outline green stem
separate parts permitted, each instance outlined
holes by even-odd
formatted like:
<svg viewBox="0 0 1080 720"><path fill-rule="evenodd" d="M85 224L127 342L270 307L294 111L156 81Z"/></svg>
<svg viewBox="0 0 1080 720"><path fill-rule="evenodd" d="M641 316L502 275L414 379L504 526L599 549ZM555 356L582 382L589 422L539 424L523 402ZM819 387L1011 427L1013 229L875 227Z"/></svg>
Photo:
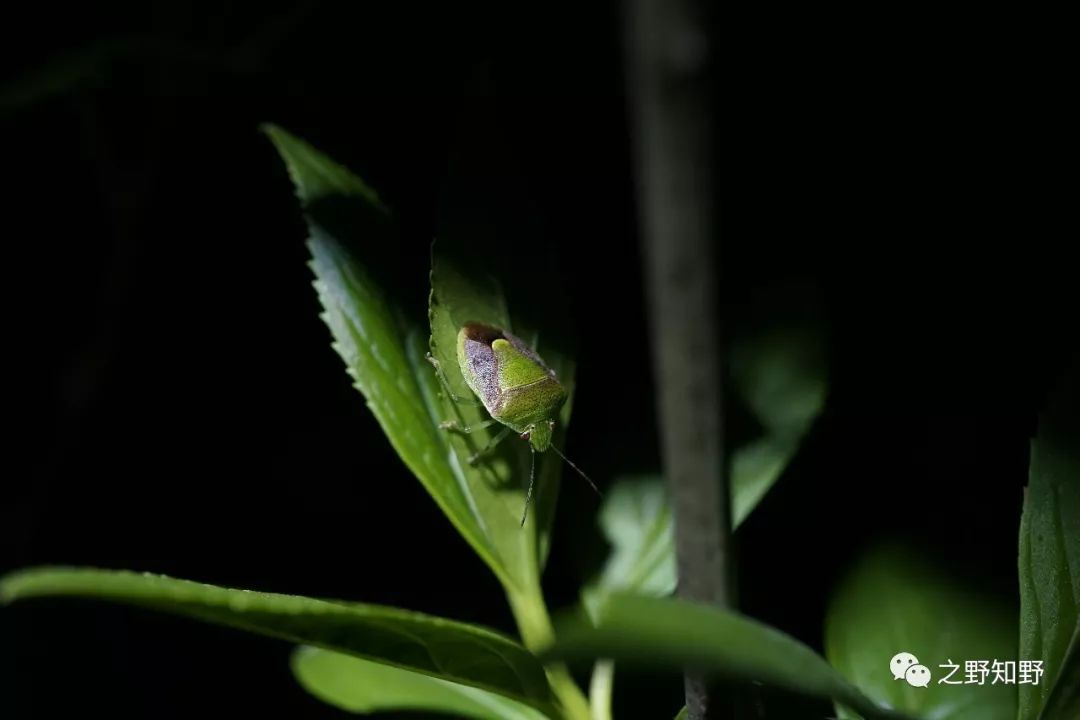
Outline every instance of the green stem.
<svg viewBox="0 0 1080 720"><path fill-rule="evenodd" d="M524 644L530 651L538 652L550 646L554 639L554 633L547 607L539 588L531 588L525 592L508 592L507 596ZM549 682L567 720L590 720L590 711L588 701L573 679L565 665L561 664L552 664L545 667Z"/></svg>
<svg viewBox="0 0 1080 720"><path fill-rule="evenodd" d="M614 668L614 661L601 659L595 663L591 679L589 696L592 712L592 720L612 720L611 712Z"/></svg>

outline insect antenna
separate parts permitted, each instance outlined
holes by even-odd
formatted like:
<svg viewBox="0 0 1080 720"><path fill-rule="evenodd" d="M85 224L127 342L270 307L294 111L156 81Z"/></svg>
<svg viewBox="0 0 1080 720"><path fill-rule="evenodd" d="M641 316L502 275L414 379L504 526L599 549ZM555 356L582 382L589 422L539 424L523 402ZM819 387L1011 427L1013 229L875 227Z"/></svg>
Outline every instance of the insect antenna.
<svg viewBox="0 0 1080 720"><path fill-rule="evenodd" d="M532 497L535 475L535 458L536 454L534 450L530 447L531 464L529 485L522 517L521 522L521 526L523 527L526 519L529 506Z"/></svg>
<svg viewBox="0 0 1080 720"><path fill-rule="evenodd" d="M553 444L548 446L555 451L557 455L588 482L597 495L602 497L602 494L590 477L579 468L571 461Z"/></svg>

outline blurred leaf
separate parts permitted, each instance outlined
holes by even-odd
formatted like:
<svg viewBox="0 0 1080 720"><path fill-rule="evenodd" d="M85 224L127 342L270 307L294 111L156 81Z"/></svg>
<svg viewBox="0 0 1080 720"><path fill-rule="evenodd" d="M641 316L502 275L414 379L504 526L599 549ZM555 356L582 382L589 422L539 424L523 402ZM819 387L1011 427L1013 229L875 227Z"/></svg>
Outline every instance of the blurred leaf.
<svg viewBox="0 0 1080 720"><path fill-rule="evenodd" d="M733 347L731 360L732 372L736 390L769 433L788 437L801 435L820 413L825 400L826 384L826 371L822 339L817 330L807 326L777 325L741 339Z"/></svg>
<svg viewBox="0 0 1080 720"><path fill-rule="evenodd" d="M735 449L733 454L731 472L732 500L732 521L733 529L738 527L759 503L779 478L798 448L798 443L794 440L769 436L760 439L748 445Z"/></svg>
<svg viewBox="0 0 1080 720"><path fill-rule="evenodd" d="M825 374L818 335L804 328L771 329L738 342L732 355L736 389L769 433L733 451L731 472L733 527L738 527L775 483L799 447L799 443L823 407L825 398ZM604 592L623 590L659 597L671 593L677 584L670 504L662 478L620 481L607 494L600 516L601 527L614 552L599 576L586 590L587 602L594 607Z"/></svg>
<svg viewBox="0 0 1080 720"><path fill-rule="evenodd" d="M308 692L327 703L349 712L366 714L387 710L431 711L484 720L538 720L548 717L529 706L488 691L395 667L313 647L301 647L295 651L292 661L293 674Z"/></svg>
<svg viewBox="0 0 1080 720"><path fill-rule="evenodd" d="M544 654L548 657L572 660L607 658L637 666L679 673L686 669L745 682L756 682L810 696L837 700L860 710L868 718L899 718L903 716L878 706L862 694L808 647L773 628L733 612L674 599L660 599L621 594L610 597L595 622L580 614L556 625L558 641Z"/></svg>
<svg viewBox="0 0 1080 720"><path fill-rule="evenodd" d="M586 608L594 618L599 614L601 605L611 593L623 591L651 596L667 596L676 588L676 569L673 545L672 516L666 485L659 476L619 480L607 493L599 517L600 526L613 551L599 576L583 590L582 599Z"/></svg>
<svg viewBox="0 0 1080 720"><path fill-rule="evenodd" d="M55 97L70 93L84 86L98 84L103 80L107 66L124 52L131 49L131 41L114 38L98 42L81 49L61 55L22 77L0 86L0 112L22 110Z"/></svg>
<svg viewBox="0 0 1080 720"><path fill-rule="evenodd" d="M731 463L732 525L737 529L782 474L825 404L826 378L821 336L812 326L788 324L767 327L737 341L732 352L732 370L737 391L764 429L766 434L734 450ZM650 481L636 480L626 485L619 483L609 492L600 514L600 525L614 552L599 576L586 589L582 596L591 612L607 593L620 590L661 597L674 591L677 581L670 504L661 478Z"/></svg>
<svg viewBox="0 0 1080 720"><path fill-rule="evenodd" d="M826 620L826 656L835 667L876 702L934 720L1004 720L1015 716L1017 685L992 682L992 673L983 684L948 684L965 681L965 661L1016 661L1016 623L1010 611L982 593L959 586L906 547L880 546L865 554L836 590L830 602ZM931 684L924 688L912 686L902 678L894 680L889 661L900 652L912 653L930 672ZM941 683L950 673L949 661L960 667L946 684ZM839 707L840 717L857 717Z"/></svg>
<svg viewBox="0 0 1080 720"><path fill-rule="evenodd" d="M475 497L475 487L450 446L449 434L437 426L445 417L433 368L424 360L426 328L383 290L387 279L377 271L390 275L389 249L395 240L387 211L372 189L349 171L281 129L269 125L266 130L284 160L304 208L310 234L309 245L318 294L324 310L323 317L333 334L334 346L397 453L470 545L508 587L521 584L521 568L507 564L507 551L495 543Z"/></svg>
<svg viewBox="0 0 1080 720"><path fill-rule="evenodd" d="M687 720L688 716L688 708L684 706L675 717L675 720Z"/></svg>
<svg viewBox="0 0 1080 720"><path fill-rule="evenodd" d="M157 575L91 569L40 568L21 571L0 580L0 603L39 597L68 596L106 600L192 617L201 621L228 626L293 642L335 650L378 663L477 688L544 709L551 708L552 697L543 668L535 657L512 640L484 628L389 607L225 588Z"/></svg>
<svg viewBox="0 0 1080 720"><path fill-rule="evenodd" d="M1037 436L1032 444L1029 477L1021 523L1019 559L1021 609L1020 658L1026 660L1043 660L1044 675L1038 685L1022 684L1019 697L1021 719L1071 720L1080 716L1080 576L1080 401L1080 380L1075 373L1058 389L1040 420Z"/></svg>
<svg viewBox="0 0 1080 720"><path fill-rule="evenodd" d="M740 525L778 479L798 449L803 438L824 407L827 387L826 366L822 341L819 332L811 326L789 324L771 326L736 342L732 351L731 364L735 390L762 425L765 434L748 444L734 449L731 471L733 528Z"/></svg>

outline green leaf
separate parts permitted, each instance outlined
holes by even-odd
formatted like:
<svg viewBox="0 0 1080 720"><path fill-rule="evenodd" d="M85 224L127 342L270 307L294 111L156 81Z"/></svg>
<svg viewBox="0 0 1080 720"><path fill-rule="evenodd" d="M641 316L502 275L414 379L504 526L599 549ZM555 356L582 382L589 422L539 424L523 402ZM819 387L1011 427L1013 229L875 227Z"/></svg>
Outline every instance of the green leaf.
<svg viewBox="0 0 1080 720"><path fill-rule="evenodd" d="M385 290L399 269L393 263L394 231L384 205L363 181L307 144L270 125L266 130L286 163L303 204L311 236L309 241L318 292L336 349L396 451L460 533L495 574L505 588L523 639L532 647L547 640L552 632L540 588L540 567L546 555L559 471L556 457L537 458L536 518L523 529L519 522L528 470L524 445L510 442L486 461L472 468L466 460L487 433L462 437L439 426L458 412L471 421L473 411L444 398L435 369L425 359L428 344L460 396L461 382L455 382L456 362L446 358L446 337L459 312L477 320L505 320L507 313L498 285L479 270L490 253L469 251L458 237L436 243L431 272L432 287L428 324L415 320L412 300L393 297ZM553 668L549 675L567 713L579 717L587 706L572 680ZM557 352L547 331L537 347L567 385L572 386L572 368L567 354ZM561 442L571 406L567 402L555 440ZM525 340L537 340L537 334L512 326Z"/></svg>
<svg viewBox="0 0 1080 720"><path fill-rule="evenodd" d="M868 551L840 584L830 601L826 621L826 658L852 682L879 703L934 720L1005 720L1015 715L1017 687L1014 682L992 684L992 672L982 684L949 684L966 681L965 666L966 661L1016 662L1016 622L1009 609L978 591L964 587L906 547L883 545ZM915 687L890 673L890 660L901 651L913 654L932 674L929 687ZM950 678L951 663L959 668ZM841 717L855 717L841 709Z"/></svg>
<svg viewBox="0 0 1080 720"><path fill-rule="evenodd" d="M532 459L528 444L512 434L472 466L468 458L486 447L506 427L496 422L489 427L465 433L448 432L464 487L487 539L520 590L538 585L557 494L562 461L553 451L537 454L534 498L523 529L521 524ZM501 284L483 259L489 252L466 245L453 237L437 241L433 249L429 313L431 354L436 358L453 394L474 404L463 403L444 396L442 403L443 419L455 422L460 426L474 428L491 418L465 383L457 362L456 345L458 330L467 322L481 322L508 330L536 348L571 396L558 417L553 443L561 448L570 417L574 387L574 366L571 358L554 343L545 342L546 335L518 320L508 306Z"/></svg>
<svg viewBox="0 0 1080 720"><path fill-rule="evenodd" d="M436 375L425 359L427 328L423 320L423 300L409 301L389 295L385 283L397 271L390 258L396 235L386 208L366 183L306 143L271 125L265 129L285 162L303 205L310 234L308 243L317 291L337 352L395 450L468 543L507 587L521 584L521 570L507 563L507 552L491 534L467 472L451 449L448 433L437 426L444 418Z"/></svg>
<svg viewBox="0 0 1080 720"><path fill-rule="evenodd" d="M509 579L504 585L525 646L535 648L550 642L551 628L541 589L540 571L546 551L543 535L551 525L561 461L553 451L536 455L537 472L534 502L524 527L521 520L532 458L528 445L513 434L472 466L468 458L484 448L502 428L497 425L466 433L444 432L454 451L452 461L485 541L491 546L500 566L505 568ZM437 242L434 247L431 280L432 288L429 313L431 329L430 347L454 396L474 398L464 381L456 360L456 337L461 326L468 322L483 322L507 329L533 345L572 394L574 369L568 357L553 344L543 344L539 333L516 323L494 274L483 273L485 251L467 249L459 242ZM567 674L558 667L548 673L554 689L570 714L583 715L587 713L586 701ZM442 397L442 419L455 422L462 427L473 427L490 418L482 406L454 402L452 397ZM570 414L569 400L563 407L552 443L561 446ZM477 258L472 264L464 262L469 257Z"/></svg>
<svg viewBox="0 0 1080 720"><path fill-rule="evenodd" d="M1070 720L1080 715L1080 566L1080 418L1076 417L1080 409L1080 373L1073 373L1055 393L1047 410L1041 417L1037 436L1032 444L1028 483L1021 522L1019 560L1021 611L1020 656L1026 660L1042 660L1044 674L1039 684L1020 686L1020 719Z"/></svg>
<svg viewBox="0 0 1080 720"><path fill-rule="evenodd" d="M824 407L827 387L826 366L821 336L812 325L787 323L771 325L737 341L732 351L731 364L735 390L763 427L763 435L734 450L731 469L732 527L738 527L776 482L798 449L804 437Z"/></svg>
<svg viewBox="0 0 1080 720"><path fill-rule="evenodd" d="M308 144L279 127L268 124L262 128L274 144L283 160L296 189L298 197L307 210L317 210L318 202L326 200L357 198L382 213L389 212L374 190L345 167L335 162ZM375 239L362 238L371 242Z"/></svg>
<svg viewBox="0 0 1080 720"><path fill-rule="evenodd" d="M685 669L744 682L757 682L814 697L838 700L861 711L868 718L899 718L904 716L876 705L848 682L810 648L773 628L733 612L674 599L661 599L619 594L609 598L596 622L580 614L557 624L557 641L542 657L576 660L607 658L637 666L680 673Z"/></svg>
<svg viewBox="0 0 1080 720"><path fill-rule="evenodd" d="M659 597L669 595L676 588L676 572L671 508L666 484L658 476L621 479L607 492L599 517L600 526L613 551L599 576L582 591L582 599L586 608L594 618L599 614L601 605L614 592L626 592Z"/></svg>
<svg viewBox="0 0 1080 720"><path fill-rule="evenodd" d="M288 641L346 653L376 663L475 688L552 712L552 697L543 667L536 658L514 641L485 628L389 607L232 589L161 576L131 572L72 568L37 568L17 572L0 580L0 603L39 597L69 596L112 601L190 617Z"/></svg>
<svg viewBox="0 0 1080 720"><path fill-rule="evenodd" d="M311 694L327 703L349 712L367 714L382 711L430 711L483 720L540 720L546 716L530 706L478 688L331 651L306 646L297 649L293 654L292 669L300 684Z"/></svg>
<svg viewBox="0 0 1080 720"><path fill-rule="evenodd" d="M552 241L553 228L546 227L542 196L530 186L515 154L491 150L501 147L499 123L480 118L463 130L449 156L446 179L437 192L437 242L433 245L431 315L432 352L440 359L457 394L472 397L458 377L455 343L460 324L470 318L496 320L535 349L555 372L570 396L557 420L553 445L566 451L566 436L575 394L574 353L578 333L565 271L576 260L560 253L562 243ZM542 570L551 548L551 530L563 467L555 453L550 452L537 455L535 493L529 510L530 540ZM526 443L511 435L504 443L512 454L501 459L511 465L504 495L511 519L520 525L528 474ZM599 387L589 391L605 392Z"/></svg>
<svg viewBox="0 0 1080 720"><path fill-rule="evenodd" d="M675 717L675 720L687 720L688 716L688 708L684 706Z"/></svg>
<svg viewBox="0 0 1080 720"><path fill-rule="evenodd" d="M1042 717L1048 720L1065 720L1076 717L1080 710L1080 629L1074 636L1062 664L1060 672L1057 676L1051 693L1042 712Z"/></svg>

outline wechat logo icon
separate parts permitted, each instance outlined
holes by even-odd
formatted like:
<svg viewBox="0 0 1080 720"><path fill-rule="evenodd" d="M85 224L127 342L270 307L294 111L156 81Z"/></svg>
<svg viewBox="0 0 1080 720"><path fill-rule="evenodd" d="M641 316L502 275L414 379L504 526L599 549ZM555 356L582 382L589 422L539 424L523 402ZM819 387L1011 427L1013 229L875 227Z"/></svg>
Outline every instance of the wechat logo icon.
<svg viewBox="0 0 1080 720"><path fill-rule="evenodd" d="M907 652L900 652L893 656L890 662L890 669L894 680L904 680L914 687L927 687L931 679L930 670L924 665L920 664L916 656Z"/></svg>

